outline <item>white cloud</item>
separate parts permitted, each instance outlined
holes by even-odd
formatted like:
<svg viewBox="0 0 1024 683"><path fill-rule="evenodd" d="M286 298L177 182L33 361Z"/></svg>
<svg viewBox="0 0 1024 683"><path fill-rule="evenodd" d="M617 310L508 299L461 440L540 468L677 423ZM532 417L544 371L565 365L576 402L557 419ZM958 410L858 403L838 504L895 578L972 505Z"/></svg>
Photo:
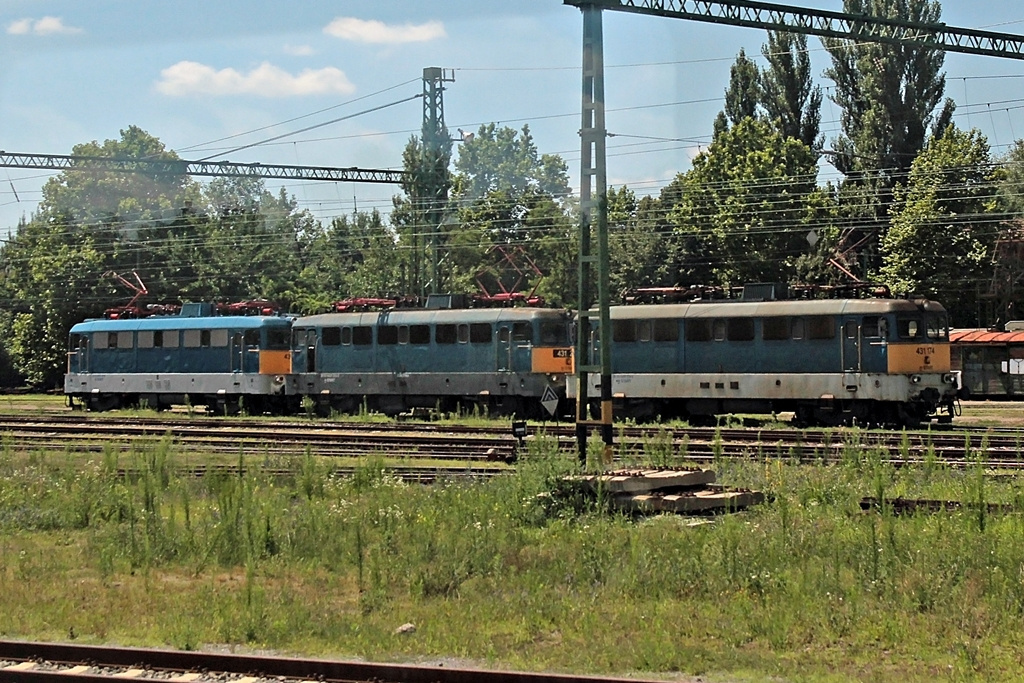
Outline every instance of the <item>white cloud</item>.
<svg viewBox="0 0 1024 683"><path fill-rule="evenodd" d="M367 43L386 43L390 44L414 42L423 42L446 37L444 25L439 21L431 21L417 25L408 24L398 25L388 25L376 20L364 20L348 17L338 17L331 22L323 29L326 34L346 40Z"/></svg>
<svg viewBox="0 0 1024 683"><path fill-rule="evenodd" d="M284 45L283 51L287 54L293 56L310 56L315 53L313 48L308 45Z"/></svg>
<svg viewBox="0 0 1024 683"><path fill-rule="evenodd" d="M348 94L354 92L355 87L341 70L331 67L315 70L307 69L294 75L266 62L245 74L231 68L216 70L212 67L191 61L182 61L161 71L161 77L155 87L161 93L172 96L197 95L257 95L265 97L282 97L333 93Z"/></svg>
<svg viewBox="0 0 1024 683"><path fill-rule="evenodd" d="M27 35L32 34L42 36L60 34L68 35L82 33L82 29L65 25L60 17L46 16L40 19L24 18L10 23L7 27L7 33L13 35Z"/></svg>

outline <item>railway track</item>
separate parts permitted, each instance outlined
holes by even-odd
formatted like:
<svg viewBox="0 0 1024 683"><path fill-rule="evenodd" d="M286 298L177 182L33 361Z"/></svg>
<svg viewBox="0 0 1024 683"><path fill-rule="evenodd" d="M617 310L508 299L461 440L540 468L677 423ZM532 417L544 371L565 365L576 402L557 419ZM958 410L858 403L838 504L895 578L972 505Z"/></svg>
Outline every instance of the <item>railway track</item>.
<svg viewBox="0 0 1024 683"><path fill-rule="evenodd" d="M138 439L157 439L167 436L186 449L207 453L291 456L307 453L333 458L357 458L372 454L412 460L457 461L464 463L509 462L516 458L520 443L504 428L424 423L383 423L275 421L208 418L135 418L86 416L65 413L42 416L0 416L0 438L17 448L99 451L114 443L126 444ZM620 460L657 455L702 465L720 458L782 458L803 462L834 462L858 458L869 452L876 460L898 466L935 462L952 467L966 467L982 463L988 467L1014 471L1024 468L1024 431L983 430L896 432L841 429L711 428L670 428L623 426L616 430L616 455ZM530 427L526 440L554 439L559 450L571 455L576 449L574 427L566 424L549 424Z"/></svg>
<svg viewBox="0 0 1024 683"><path fill-rule="evenodd" d="M446 666L429 666L307 659L197 652L30 642L0 640L0 683L95 683L143 679L156 679L178 683L309 683L313 681L328 683L535 683L645 683L641 678L617 678L457 668Z"/></svg>

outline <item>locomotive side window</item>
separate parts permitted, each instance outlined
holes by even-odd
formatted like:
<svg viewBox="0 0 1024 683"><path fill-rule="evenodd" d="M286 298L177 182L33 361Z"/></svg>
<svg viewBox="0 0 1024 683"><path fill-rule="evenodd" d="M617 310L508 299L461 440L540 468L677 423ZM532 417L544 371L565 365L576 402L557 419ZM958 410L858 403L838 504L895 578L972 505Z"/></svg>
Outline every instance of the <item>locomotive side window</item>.
<svg viewBox="0 0 1024 683"><path fill-rule="evenodd" d="M727 328L727 333L729 341L752 341L754 338L754 323L752 318L732 318L726 320Z"/></svg>
<svg viewBox="0 0 1024 683"><path fill-rule="evenodd" d="M340 340L342 345L352 345L352 337L353 335L351 327L346 326L346 327L341 328L341 335Z"/></svg>
<svg viewBox="0 0 1024 683"><path fill-rule="evenodd" d="M470 343L490 343L492 339L492 329L490 323L475 323L470 325Z"/></svg>
<svg viewBox="0 0 1024 683"><path fill-rule="evenodd" d="M210 344L212 347L221 348L228 346L229 336L229 331L226 329L211 330L211 340Z"/></svg>
<svg viewBox="0 0 1024 683"><path fill-rule="evenodd" d="M377 328L377 341L378 345L394 345L398 343L398 327L390 325L383 325Z"/></svg>
<svg viewBox="0 0 1024 683"><path fill-rule="evenodd" d="M337 346L341 345L341 328L337 327L326 327L321 329L321 341L324 346Z"/></svg>
<svg viewBox="0 0 1024 683"><path fill-rule="evenodd" d="M353 345L362 346L372 345L372 328L369 326L357 326L352 328L352 341Z"/></svg>
<svg viewBox="0 0 1024 683"><path fill-rule="evenodd" d="M727 325L725 319L717 319L713 321L712 328L712 336L715 341L723 341L726 339Z"/></svg>
<svg viewBox="0 0 1024 683"><path fill-rule="evenodd" d="M408 329L408 342L415 345L428 345L430 342L430 327L427 325L411 325Z"/></svg>
<svg viewBox="0 0 1024 683"><path fill-rule="evenodd" d="M456 343L457 337L457 326L453 324L438 324L435 328L435 342L438 344L452 344Z"/></svg>
<svg viewBox="0 0 1024 683"><path fill-rule="evenodd" d="M652 335L652 320L642 320L638 322L638 340L641 342L647 342L651 341Z"/></svg>
<svg viewBox="0 0 1024 683"><path fill-rule="evenodd" d="M805 333L806 326L804 318L800 317L792 318L791 333L791 339L804 339L806 332Z"/></svg>
<svg viewBox="0 0 1024 683"><path fill-rule="evenodd" d="M402 326L398 326L398 343L403 345L409 343L409 326L405 325L400 325Z"/></svg>
<svg viewBox="0 0 1024 683"><path fill-rule="evenodd" d="M184 346L187 348L199 348L201 344L201 330L192 329L184 330Z"/></svg>
<svg viewBox="0 0 1024 683"><path fill-rule="evenodd" d="M861 328L862 332L862 336L875 338L882 336L880 333L879 316L865 316L863 319Z"/></svg>
<svg viewBox="0 0 1024 683"><path fill-rule="evenodd" d="M712 340L712 327L710 319L693 319L685 321L685 333L686 341L691 342L703 342Z"/></svg>
<svg viewBox="0 0 1024 683"><path fill-rule="evenodd" d="M540 325L540 343L544 345L554 345L566 343L565 326L559 322L542 322Z"/></svg>
<svg viewBox="0 0 1024 683"><path fill-rule="evenodd" d="M260 338L258 330L251 329L245 331L243 338L244 344L248 346L258 346ZM177 332L172 332L174 344L167 343L167 337L165 337L165 346L177 346Z"/></svg>
<svg viewBox="0 0 1024 683"><path fill-rule="evenodd" d="M458 343L469 343L470 339L470 325L466 324L459 324L457 330L457 337Z"/></svg>
<svg viewBox="0 0 1024 683"><path fill-rule="evenodd" d="M200 347L207 348L211 346L211 330L200 330Z"/></svg>
<svg viewBox="0 0 1024 683"><path fill-rule="evenodd" d="M790 332L791 322L789 316L783 316L779 317L770 317L762 319L762 340L788 340L790 336Z"/></svg>
<svg viewBox="0 0 1024 683"><path fill-rule="evenodd" d="M637 339L637 322L634 320L612 320L613 341L622 343L635 342Z"/></svg>
<svg viewBox="0 0 1024 683"><path fill-rule="evenodd" d="M142 330L138 332L137 343L139 349L148 348L154 348L154 331Z"/></svg>
<svg viewBox="0 0 1024 683"><path fill-rule="evenodd" d="M678 321L674 319L655 319L653 326L653 340L656 342L674 342L678 341L679 335L679 328Z"/></svg>
<svg viewBox="0 0 1024 683"><path fill-rule="evenodd" d="M533 331L531 323L527 322L517 322L513 324L512 337L514 341L519 342L532 343L533 339Z"/></svg>
<svg viewBox="0 0 1024 683"><path fill-rule="evenodd" d="M810 316L808 319L808 338L821 340L824 339L834 339L836 331L834 318L826 316Z"/></svg>

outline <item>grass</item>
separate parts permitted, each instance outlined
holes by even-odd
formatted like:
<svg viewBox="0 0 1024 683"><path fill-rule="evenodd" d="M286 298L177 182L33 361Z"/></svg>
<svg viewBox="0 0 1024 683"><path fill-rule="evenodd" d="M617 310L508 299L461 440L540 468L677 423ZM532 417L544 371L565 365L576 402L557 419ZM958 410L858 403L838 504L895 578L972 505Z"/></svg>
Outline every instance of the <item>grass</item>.
<svg viewBox="0 0 1024 683"><path fill-rule="evenodd" d="M330 478L325 463L311 456L266 463L292 469L291 477L268 477L251 468L242 476L179 477L176 467L205 459L162 439L95 454L15 452L9 442L0 449L0 637L198 648L214 644L333 656L396 660L450 657L512 668L670 675L679 672L715 680L873 681L1002 680L1018 678L1024 659L1024 569L1024 518L1018 512L989 514L971 503L1009 502L1024 510L1024 492L1016 480L989 480L981 462L967 473L947 470L938 463L894 470L878 452L859 446L855 432L844 441L844 459L837 465L796 465L784 454L767 453L745 462L723 459L717 465L720 482L766 490L772 501L751 511L696 525L681 517L630 518L582 496L548 496L574 459L557 457L551 439L540 439L512 476L474 484L409 486L389 476L385 459L370 456L348 480ZM899 495L955 499L967 506L960 512L898 517L889 509L863 514L857 502L865 494L886 499ZM648 441L648 462L670 466L675 454L657 433ZM266 462L258 453L239 452L239 460ZM411 635L394 632L407 621L417 626Z"/></svg>

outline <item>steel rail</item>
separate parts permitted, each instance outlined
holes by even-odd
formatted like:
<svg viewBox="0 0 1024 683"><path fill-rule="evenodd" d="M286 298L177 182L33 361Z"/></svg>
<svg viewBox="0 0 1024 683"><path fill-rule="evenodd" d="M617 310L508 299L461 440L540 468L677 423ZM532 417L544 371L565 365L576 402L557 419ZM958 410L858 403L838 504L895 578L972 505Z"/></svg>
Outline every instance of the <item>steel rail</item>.
<svg viewBox="0 0 1024 683"><path fill-rule="evenodd" d="M53 683L57 681L80 683L107 683L128 678L157 678L184 683L202 683L225 680L228 674L250 678L250 682L278 680L339 682L427 683L644 683L646 679L476 669L453 667L361 662L320 659L308 659L154 649L97 646L0 640L0 682Z"/></svg>

